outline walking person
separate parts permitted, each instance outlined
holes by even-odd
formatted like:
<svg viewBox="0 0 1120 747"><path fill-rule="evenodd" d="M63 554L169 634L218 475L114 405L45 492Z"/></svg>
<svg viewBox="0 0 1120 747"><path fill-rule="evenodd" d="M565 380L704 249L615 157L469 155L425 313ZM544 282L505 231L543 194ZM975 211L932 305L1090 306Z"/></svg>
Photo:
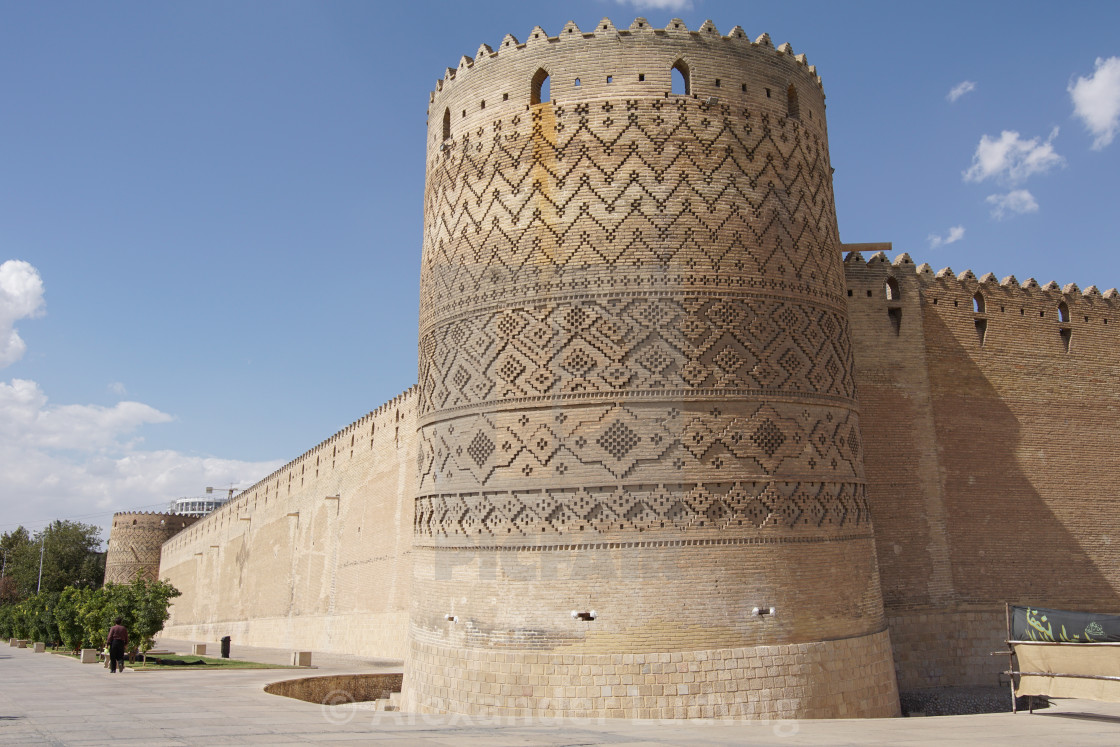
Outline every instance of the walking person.
<svg viewBox="0 0 1120 747"><path fill-rule="evenodd" d="M122 623L122 619L118 616L114 621L114 625L110 628L107 641L107 645L109 652L111 673L123 672L124 666L124 654L128 641L128 631Z"/></svg>

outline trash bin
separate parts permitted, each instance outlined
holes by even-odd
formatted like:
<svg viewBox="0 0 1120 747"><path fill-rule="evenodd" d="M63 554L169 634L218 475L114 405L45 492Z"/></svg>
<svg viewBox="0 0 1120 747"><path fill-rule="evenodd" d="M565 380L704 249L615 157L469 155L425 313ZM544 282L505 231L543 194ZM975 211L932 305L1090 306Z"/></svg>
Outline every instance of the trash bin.
<svg viewBox="0 0 1120 747"><path fill-rule="evenodd" d="M230 654L231 636L226 636L221 638L221 658L230 658Z"/></svg>

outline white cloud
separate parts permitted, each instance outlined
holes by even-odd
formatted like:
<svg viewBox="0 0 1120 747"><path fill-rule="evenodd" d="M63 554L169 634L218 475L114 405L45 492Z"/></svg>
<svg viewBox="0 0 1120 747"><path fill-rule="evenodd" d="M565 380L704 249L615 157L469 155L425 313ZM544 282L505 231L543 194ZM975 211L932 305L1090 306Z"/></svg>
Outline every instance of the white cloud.
<svg viewBox="0 0 1120 747"><path fill-rule="evenodd" d="M947 100L952 103L956 102L960 98L966 94L975 90L977 86L975 82L966 80L953 87L947 95Z"/></svg>
<svg viewBox="0 0 1120 747"><path fill-rule="evenodd" d="M196 495L207 485L232 484L245 488L280 466L280 461L250 462L184 454L173 450L144 450L140 429L174 420L172 416L141 402L123 401L111 406L69 404L53 405L36 382L15 378L0 385L0 531L8 531L20 522L34 528L53 518L74 518L107 527L113 511L139 507L161 508L162 503L181 496ZM0 344L0 353L21 355L27 346L14 334L13 321L42 313L43 284L36 269L26 262L10 261L0 265L0 330L7 345Z"/></svg>
<svg viewBox="0 0 1120 747"><path fill-rule="evenodd" d="M638 10L667 10L672 11L691 10L693 6L692 0L615 0L619 5L628 5Z"/></svg>
<svg viewBox="0 0 1120 747"><path fill-rule="evenodd" d="M959 225L950 228L946 236L941 236L937 234L930 234L928 238L931 248L935 248L954 243L964 238L965 230L964 226Z"/></svg>
<svg viewBox="0 0 1120 747"><path fill-rule="evenodd" d="M46 396L34 381L14 379L9 383L0 382L0 437L14 439L31 446L84 451L94 451L120 445L119 439L143 425L170 422L173 417L140 402L121 402L112 407L89 405L48 406Z"/></svg>
<svg viewBox="0 0 1120 747"><path fill-rule="evenodd" d="M26 350L26 344L20 337L14 325L17 320L41 316L44 312L43 285L37 270L27 262L18 260L9 260L0 265L0 368L8 366L21 358Z"/></svg>
<svg viewBox="0 0 1120 747"><path fill-rule="evenodd" d="M93 405L52 405L35 381L17 379L0 383L0 483L5 487L0 495L0 516L4 516L0 531L12 530L14 522L30 524L55 518L89 517L82 520L106 527L113 511L144 506L155 510L176 497L200 494L204 486L235 483L244 488L282 465L280 461L250 462L184 454L173 450L145 450L137 433L142 426L170 422L171 416L140 402L122 402L110 408Z"/></svg>
<svg viewBox="0 0 1120 747"><path fill-rule="evenodd" d="M1037 212L1039 208L1037 201L1027 189L1012 190L1006 194L994 194L987 197L986 202L993 206L991 213L994 218L1001 220L1009 214L1023 214Z"/></svg>
<svg viewBox="0 0 1120 747"><path fill-rule="evenodd" d="M1107 59L1099 58L1095 61L1096 70L1089 78L1079 77L1067 87L1074 106L1074 114L1082 120L1086 127L1095 138L1092 148L1098 150L1110 144L1120 128L1120 57L1111 57Z"/></svg>
<svg viewBox="0 0 1120 747"><path fill-rule="evenodd" d="M121 382L111 382L108 386L109 390L113 393L119 396L127 396L127 389L125 385Z"/></svg>
<svg viewBox="0 0 1120 747"><path fill-rule="evenodd" d="M1034 174L1041 174L1065 163L1065 159L1054 151L1052 143L1060 131L1056 126L1045 141L1037 137L1029 140L1022 139L1017 131L1003 131L998 139L983 135L975 153L972 166L962 174L965 181L980 182L993 177L1011 184L1018 184Z"/></svg>

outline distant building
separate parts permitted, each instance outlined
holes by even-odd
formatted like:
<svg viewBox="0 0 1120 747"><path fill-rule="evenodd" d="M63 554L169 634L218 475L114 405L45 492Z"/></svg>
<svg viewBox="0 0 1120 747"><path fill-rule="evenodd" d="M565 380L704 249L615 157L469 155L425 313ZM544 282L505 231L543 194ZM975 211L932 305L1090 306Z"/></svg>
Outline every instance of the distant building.
<svg viewBox="0 0 1120 747"><path fill-rule="evenodd" d="M201 518L228 503L229 497L219 497L205 496L203 497L182 497L171 502L169 506L169 512L180 515Z"/></svg>

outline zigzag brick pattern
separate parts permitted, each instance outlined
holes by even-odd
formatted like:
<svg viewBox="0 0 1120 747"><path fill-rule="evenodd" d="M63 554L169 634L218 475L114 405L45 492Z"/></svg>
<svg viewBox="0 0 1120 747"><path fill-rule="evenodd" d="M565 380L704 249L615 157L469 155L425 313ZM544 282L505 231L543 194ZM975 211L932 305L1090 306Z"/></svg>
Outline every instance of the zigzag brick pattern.
<svg viewBox="0 0 1120 747"><path fill-rule="evenodd" d="M502 711L501 705L472 695L469 682L447 683L445 662L498 650L572 653L684 651L842 639L877 662L885 629L867 497L820 79L787 45L775 50L765 35L752 44L738 27L724 38L710 23L691 33L678 20L655 32L640 18L625 32L605 21L587 35L570 24L554 38L535 28L524 46L507 37L496 53L485 48L446 76L431 99L421 286L418 437L410 675L405 698L417 710ZM860 715L891 715L889 679L852 686L873 688ZM747 613L761 603L780 605L791 617L788 625L759 625ZM688 94L669 92L669 70L675 66L688 76ZM534 86L548 75L552 101L536 104ZM605 698L573 710L592 715L611 710ZM597 610L591 624L567 614L572 608ZM689 700L662 693L667 709ZM786 704L791 715L811 708Z"/></svg>
<svg viewBox="0 0 1120 747"><path fill-rule="evenodd" d="M198 517L185 516L172 513L125 512L114 514L108 544L104 582L109 583L127 584L133 582L138 574L146 580L153 581L159 579L162 545L174 536L197 521Z"/></svg>

